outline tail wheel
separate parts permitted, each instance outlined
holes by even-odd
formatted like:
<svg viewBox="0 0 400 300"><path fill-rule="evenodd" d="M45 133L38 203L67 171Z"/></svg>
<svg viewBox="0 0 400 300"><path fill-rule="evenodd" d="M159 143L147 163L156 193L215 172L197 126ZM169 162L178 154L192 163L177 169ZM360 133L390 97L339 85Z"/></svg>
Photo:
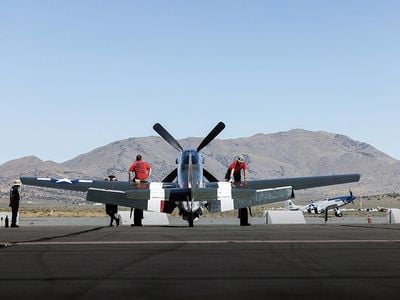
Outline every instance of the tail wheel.
<svg viewBox="0 0 400 300"><path fill-rule="evenodd" d="M188 218L189 227L193 227L194 221L193 214L194 213L190 212Z"/></svg>

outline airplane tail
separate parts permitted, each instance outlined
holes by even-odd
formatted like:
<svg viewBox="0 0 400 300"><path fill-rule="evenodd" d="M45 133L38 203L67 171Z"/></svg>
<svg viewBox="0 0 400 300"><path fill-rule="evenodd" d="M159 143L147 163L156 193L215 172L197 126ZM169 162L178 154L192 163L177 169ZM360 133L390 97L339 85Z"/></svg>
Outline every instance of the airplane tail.
<svg viewBox="0 0 400 300"><path fill-rule="evenodd" d="M296 205L295 204L292 200L288 200L286 201L285 202L285 209L288 210L299 210L299 207Z"/></svg>

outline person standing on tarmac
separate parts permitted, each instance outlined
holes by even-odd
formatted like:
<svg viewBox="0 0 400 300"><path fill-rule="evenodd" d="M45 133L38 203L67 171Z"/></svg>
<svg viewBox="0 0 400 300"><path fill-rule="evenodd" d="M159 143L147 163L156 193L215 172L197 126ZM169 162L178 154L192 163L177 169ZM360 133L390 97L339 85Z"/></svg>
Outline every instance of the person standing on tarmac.
<svg viewBox="0 0 400 300"><path fill-rule="evenodd" d="M226 173L225 178L228 181L233 182L236 184L240 184L241 182L241 170L243 170L243 176L245 181L247 177L246 170L246 164L242 155L239 155L237 159L230 165ZM249 226L250 224L248 221L248 210L245 206L245 208L242 208L238 209L238 217L240 220L240 226Z"/></svg>
<svg viewBox="0 0 400 300"><path fill-rule="evenodd" d="M113 204L105 204L106 214L110 216L111 220L110 221L110 225L108 226L112 227L113 226L113 222L115 219L116 225L117 226L119 226L120 221L117 217L118 210L118 206ZM114 175L110 175L104 180L111 181L117 181L117 179Z"/></svg>
<svg viewBox="0 0 400 300"><path fill-rule="evenodd" d="M21 181L19 180L15 180L13 185L10 191L10 202L9 207L11 207L12 213L11 226L9 227L20 227L16 224L17 222L17 218L19 207L20 197L19 190L18 190L21 185Z"/></svg>
<svg viewBox="0 0 400 300"><path fill-rule="evenodd" d="M133 181L134 184L147 183L152 171L150 164L142 160L142 156L140 154L136 156L136 161L130 166L129 171L129 182ZM142 226L143 213L143 209L134 208L134 226ZM135 175L132 180L131 174L135 172Z"/></svg>

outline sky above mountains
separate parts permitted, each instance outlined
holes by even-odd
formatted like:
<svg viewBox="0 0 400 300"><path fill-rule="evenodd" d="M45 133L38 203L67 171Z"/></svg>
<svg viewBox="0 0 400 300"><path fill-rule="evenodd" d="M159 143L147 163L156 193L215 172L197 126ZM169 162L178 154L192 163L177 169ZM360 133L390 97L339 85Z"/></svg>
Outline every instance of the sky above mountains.
<svg viewBox="0 0 400 300"><path fill-rule="evenodd" d="M400 76L400 43L398 37L400 2L394 1L244 1L8 1L0 2L0 106L2 148L0 152L0 164L23 156L34 155L46 160L61 162L98 147L120 139L153 135L152 125L158 121L178 139L190 136L203 137L220 121L225 122L226 128L219 137L223 139L302 128L306 130L336 132L369 144L400 160L400 143L397 138L400 86L397 81Z"/></svg>

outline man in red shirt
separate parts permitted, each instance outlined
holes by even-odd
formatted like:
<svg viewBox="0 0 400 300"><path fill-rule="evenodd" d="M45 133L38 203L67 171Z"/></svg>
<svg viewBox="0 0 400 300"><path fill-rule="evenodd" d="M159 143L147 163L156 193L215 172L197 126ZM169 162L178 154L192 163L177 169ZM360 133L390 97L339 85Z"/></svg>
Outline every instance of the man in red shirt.
<svg viewBox="0 0 400 300"><path fill-rule="evenodd" d="M145 182L147 182L148 179L151 174L152 170L150 165L146 162L142 160L142 156L141 155L137 155L136 157L136 161L133 163L129 169L129 183L131 180L131 173L135 173L135 177L133 179L136 183Z"/></svg>
<svg viewBox="0 0 400 300"><path fill-rule="evenodd" d="M229 167L227 172L225 178L228 181L233 181L236 183L240 183L241 181L241 170L243 170L243 175L245 180L246 178L246 164L242 155L240 155Z"/></svg>
<svg viewBox="0 0 400 300"><path fill-rule="evenodd" d="M239 155L237 159L230 165L225 176L225 180L233 182L232 181L236 184L240 184L241 182L241 170L243 170L243 175L245 180L246 178L246 164L242 155ZM249 226L250 224L248 221L248 210L245 206L245 208L242 208L238 209L238 217L240 220L240 225L243 226Z"/></svg>
<svg viewBox="0 0 400 300"><path fill-rule="evenodd" d="M136 161L133 163L129 169L129 182L131 182L131 173L135 173L135 176L133 178L134 183L139 184L142 182L147 183L148 179L151 174L152 170L150 165L146 162L142 160L142 156L141 155L137 155L136 157ZM130 226L142 226L143 213L143 209L135 208L134 211L134 222L135 223Z"/></svg>

